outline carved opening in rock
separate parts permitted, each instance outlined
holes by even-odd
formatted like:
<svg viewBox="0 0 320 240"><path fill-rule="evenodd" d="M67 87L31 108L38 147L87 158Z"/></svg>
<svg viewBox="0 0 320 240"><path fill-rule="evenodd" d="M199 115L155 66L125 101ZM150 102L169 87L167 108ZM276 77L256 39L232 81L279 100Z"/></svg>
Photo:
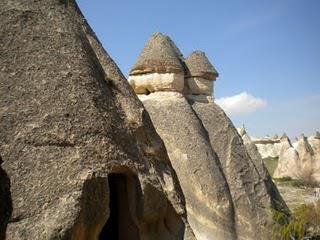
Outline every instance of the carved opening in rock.
<svg viewBox="0 0 320 240"><path fill-rule="evenodd" d="M130 239L135 240L139 240L139 233L132 207L134 207L136 200L136 189L138 189L138 180L133 176L129 176L125 174L113 173L108 176L110 200L109 203L110 215L99 236L99 240L125 240Z"/></svg>

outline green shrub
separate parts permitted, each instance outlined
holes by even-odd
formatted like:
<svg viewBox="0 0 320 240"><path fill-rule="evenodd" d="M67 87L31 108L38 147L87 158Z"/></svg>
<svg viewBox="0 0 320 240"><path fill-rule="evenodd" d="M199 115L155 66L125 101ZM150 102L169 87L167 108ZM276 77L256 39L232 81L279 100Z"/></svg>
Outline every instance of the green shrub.
<svg viewBox="0 0 320 240"><path fill-rule="evenodd" d="M291 177L287 176L279 178L275 178L273 179L277 182L288 182L293 180Z"/></svg>
<svg viewBox="0 0 320 240"><path fill-rule="evenodd" d="M295 208L290 216L285 213L280 211L272 210L274 223L273 226L273 239L278 240L291 240L316 239L320 239L320 200L314 204L303 204Z"/></svg>
<svg viewBox="0 0 320 240"><path fill-rule="evenodd" d="M295 179L285 176L287 177L275 178L273 180L279 183L288 183L288 185L295 187L308 187L312 188L319 187L319 183L311 176L300 176Z"/></svg>

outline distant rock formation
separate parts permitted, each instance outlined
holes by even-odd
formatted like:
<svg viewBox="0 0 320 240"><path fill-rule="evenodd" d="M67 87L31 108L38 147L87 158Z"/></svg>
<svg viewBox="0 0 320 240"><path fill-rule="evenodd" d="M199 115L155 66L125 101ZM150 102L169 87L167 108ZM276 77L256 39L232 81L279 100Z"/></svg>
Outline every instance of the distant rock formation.
<svg viewBox="0 0 320 240"><path fill-rule="evenodd" d="M6 240L44 240L69 239L84 240L107 239L146 239L150 240L195 239L186 219L185 201L176 175L172 167L162 140L158 136L146 111L111 58L106 53L83 17L74 1L48 0L37 1L2 0L0 5L0 150L3 160L0 171L0 238L3 238L6 223L10 214L10 207L7 203L9 196L9 187L8 183L10 178L13 207L12 216L6 232Z"/></svg>
<svg viewBox="0 0 320 240"><path fill-rule="evenodd" d="M302 135L295 146L292 145L288 137L284 136L281 138L282 146L279 157L278 165L275 171L274 176L275 178L284 177L290 177L294 179L303 179L301 180L313 179L316 181L320 181L320 149L319 147L320 139L317 138L317 135L313 137L308 138Z"/></svg>
<svg viewBox="0 0 320 240"><path fill-rule="evenodd" d="M273 177L275 178L286 177L297 178L297 175L300 169L300 164L299 155L292 145L290 139L285 135L283 135L280 140L281 140L281 147L279 156L278 165L274 173Z"/></svg>
<svg viewBox="0 0 320 240"><path fill-rule="evenodd" d="M256 145L259 152L262 158L275 158L279 157L281 146L280 138L276 135L273 137L262 137L264 138L251 137L251 141Z"/></svg>
<svg viewBox="0 0 320 240"><path fill-rule="evenodd" d="M241 139L233 125L221 108L216 105L213 100L210 81L214 81L218 74L203 52L195 51L185 62L180 52L169 37L156 32L146 44L140 56L130 72L129 81L148 111L159 135L163 139L173 166L176 171L186 199L188 218L197 240L214 239L220 240L239 239L270 239L271 233L268 208L286 208L284 203L266 170L262 176L258 171L259 164L263 165L262 160L257 164L250 157ZM170 61L174 63L180 61L179 69L168 67L166 73L171 74L177 72L184 75L184 82L183 91L179 88L160 88L161 82L144 82L145 75L154 74L161 74L162 65L157 67L152 64L161 60L154 61L155 56L167 57L155 52L166 47L173 48L165 50L171 54ZM144 64L137 73L137 64L142 62L151 64ZM147 51L155 53L148 59L145 54ZM148 49L152 45L157 47L154 49ZM157 88L150 86L150 84L156 84ZM147 91L140 91L140 89L150 89Z"/></svg>
<svg viewBox="0 0 320 240"><path fill-rule="evenodd" d="M276 148L280 147L279 153L276 155L278 158L278 164L273 175L274 178L291 177L289 178L306 180L306 178L311 178L317 181L320 181L320 133L317 131L315 135L308 138L303 135L292 144L290 140L286 134L281 137L276 136L272 138L253 138L248 135L243 125L242 127L237 129L239 134L242 138L247 147L253 149L252 143L255 145L260 155L271 157L270 151L271 152ZM264 145L264 149L269 148L269 151L263 151L261 145ZM253 159L255 158L251 156Z"/></svg>

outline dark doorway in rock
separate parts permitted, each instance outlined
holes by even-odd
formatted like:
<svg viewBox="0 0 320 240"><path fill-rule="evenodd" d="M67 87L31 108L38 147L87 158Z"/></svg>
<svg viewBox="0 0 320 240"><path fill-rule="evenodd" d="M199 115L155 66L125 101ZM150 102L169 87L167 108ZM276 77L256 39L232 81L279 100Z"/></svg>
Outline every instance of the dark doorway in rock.
<svg viewBox="0 0 320 240"><path fill-rule="evenodd" d="M99 236L99 240L139 240L139 232L132 215L135 211L130 210L131 203L136 203L136 193L135 189L138 183L134 177L123 174L114 173L108 176L110 200L109 203L110 215Z"/></svg>

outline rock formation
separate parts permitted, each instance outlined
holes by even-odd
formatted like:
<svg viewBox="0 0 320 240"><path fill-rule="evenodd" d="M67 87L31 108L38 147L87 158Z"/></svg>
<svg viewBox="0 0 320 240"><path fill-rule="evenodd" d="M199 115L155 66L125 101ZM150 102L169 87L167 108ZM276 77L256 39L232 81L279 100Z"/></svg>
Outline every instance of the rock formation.
<svg viewBox="0 0 320 240"><path fill-rule="evenodd" d="M175 173L172 168L162 141L157 134L146 111L111 58L106 54L77 7L75 1L53 0L31 1L3 0L0 5L0 149L3 159L2 167L6 172L0 169L0 236L3 236L8 214L10 215L10 205L2 204L9 199L8 186L10 177L13 212L6 232L7 240L37 240L70 239L83 240L110 239L173 239L195 239L187 222L184 199Z"/></svg>
<svg viewBox="0 0 320 240"><path fill-rule="evenodd" d="M308 141L313 150L314 154L316 155L320 155L320 132L319 134L318 130L314 136L310 136L308 139Z"/></svg>
<svg viewBox="0 0 320 240"><path fill-rule="evenodd" d="M248 153L251 159L253 160L256 167L262 177L266 179L269 179L270 176L269 175L266 168L265 168L262 157L261 156L256 145L251 139L249 135L248 135L244 126L240 127L242 128L237 128L237 130L239 134L242 139Z"/></svg>
<svg viewBox="0 0 320 240"><path fill-rule="evenodd" d="M187 69L187 74L185 78L185 88L184 93L190 97L188 98L199 96L210 96L209 99L213 99L213 88L214 82L218 76L218 73L214 67L209 61L204 52L198 51L194 51L186 58L185 62Z"/></svg>
<svg viewBox="0 0 320 240"><path fill-rule="evenodd" d="M259 138L251 137L251 141L256 145L260 154L262 158L275 158L279 157L281 146L280 138L277 135L273 137L267 137Z"/></svg>
<svg viewBox="0 0 320 240"><path fill-rule="evenodd" d="M179 58L177 50L171 45L173 44L169 38L159 33L156 33L149 39L139 57L138 60L132 68L130 75L129 80L136 93L141 94L145 94L157 91L182 91L184 86L184 69Z"/></svg>
<svg viewBox="0 0 320 240"><path fill-rule="evenodd" d="M318 151L319 142L317 136L309 138L309 139L302 135L295 146L292 145L288 137L286 135L281 138L282 145L279 157L278 165L275 171L274 176L275 178L286 177L290 177L294 179L298 179L305 180L312 179L320 181L320 155ZM311 141L312 145L308 142Z"/></svg>
<svg viewBox="0 0 320 240"><path fill-rule="evenodd" d="M315 164L316 171L314 171L313 176L316 179L320 182L320 133L317 131L315 135L308 138L308 141L311 146L313 150L315 162L314 166Z"/></svg>
<svg viewBox="0 0 320 240"><path fill-rule="evenodd" d="M299 156L302 166L301 165L302 169L300 170L308 171L308 172L312 171L312 170L314 163L314 152L309 142L308 141L307 137L306 137L302 134L298 142L298 144L296 148L297 153L298 151Z"/></svg>
<svg viewBox="0 0 320 240"><path fill-rule="evenodd" d="M141 99L151 115L158 132L164 140L173 166L176 171L184 193L187 199L188 213L188 218L196 234L197 239L210 239L211 236L215 236L219 239L235 239L236 235L234 225L234 211L230 193L216 156L210 145L205 130L194 113L194 111L186 99L181 93L184 86L183 84L180 92L173 89L169 91L164 90L146 95L140 95ZM145 45L150 47L150 43L159 38L159 50L166 46L170 46L172 42L168 37L156 32ZM130 72L129 80L136 92L139 93L136 87L139 80L132 79ZM184 80L184 69L181 64L182 79ZM174 52L177 47L171 46L171 52ZM177 53L175 61L180 61ZM139 79L143 79L143 74L140 75ZM151 66L145 65L148 70ZM142 62L138 58L137 63ZM162 74L157 72L151 74ZM136 63L132 69L135 69ZM197 161L201 158L201 162ZM160 41L164 39L167 41ZM144 84L142 80L141 85Z"/></svg>
<svg viewBox="0 0 320 240"><path fill-rule="evenodd" d="M176 171L186 199L189 222L198 240L215 238L216 239L270 239L270 234L268 208L273 207L287 208L267 172L260 174L256 163L250 157L241 139L233 125L222 109L217 106L210 95L208 81L203 85L203 79L206 75L201 72L204 54L196 52L190 56L189 62L184 62L178 49L166 35L159 37L160 33L155 33L149 41L156 39L167 39L167 43L160 42L152 44L162 50L161 44L172 47L171 52L176 52L176 59L171 62L180 61L181 68L177 72L185 74L184 90L173 88L169 90L159 87L155 91L143 92L138 89L156 89L149 86L150 81L144 86L144 74L161 74L157 67L146 64L136 72L137 64L134 65L130 73L130 83L148 111L159 135L163 139L173 166ZM198 63L191 56L202 59L200 66L191 66ZM143 60L144 63L153 62L153 55ZM148 41L144 47L149 51L157 51L148 49L151 45ZM217 72L209 77L212 81ZM140 56L144 56L145 48ZM143 62L139 58L136 63ZM200 76L200 82L195 81ZM213 73L213 66L209 72ZM156 82L157 86L162 82ZM189 83L194 81L195 85ZM148 69L153 69L151 73ZM154 56L161 54L155 53Z"/></svg>
<svg viewBox="0 0 320 240"><path fill-rule="evenodd" d="M2 160L1 155L0 157L0 240L4 240L5 238L5 234L7 225L12 212L11 194L10 191L10 181L5 171L1 168Z"/></svg>

